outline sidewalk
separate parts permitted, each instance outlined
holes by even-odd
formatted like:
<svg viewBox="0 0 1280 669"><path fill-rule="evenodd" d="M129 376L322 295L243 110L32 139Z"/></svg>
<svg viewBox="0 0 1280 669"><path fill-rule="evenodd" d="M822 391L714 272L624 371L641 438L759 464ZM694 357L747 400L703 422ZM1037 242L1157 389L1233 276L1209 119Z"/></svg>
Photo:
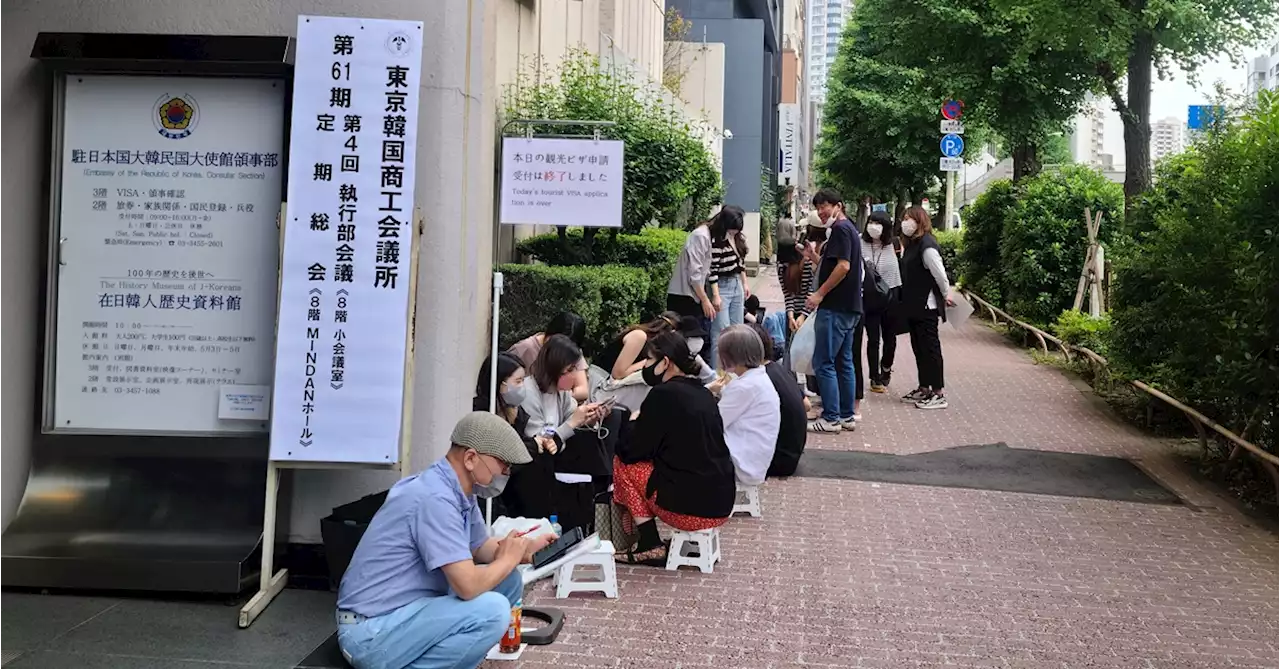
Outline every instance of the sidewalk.
<svg viewBox="0 0 1280 669"><path fill-rule="evenodd" d="M1055 369L1035 365L1027 355L975 320L963 331L942 327L950 409L924 412L896 400L913 385L915 375L908 338L902 336L890 395L869 394L858 432L810 437L808 449L910 454L960 446L1002 442L1016 448L1129 457L1192 505L1171 505L804 477L769 481L763 488L764 519L734 518L722 531L724 560L711 575L619 566L620 598L612 601L581 595L556 601L545 582L528 595L525 603L562 607L570 618L557 645L527 653L519 667L787 668L798 667L1275 667L1277 663L1277 538L1236 513L1232 505L1185 475L1173 462L1168 444L1119 422L1100 401ZM752 288L770 310L782 307L776 279L770 270L753 280Z"/></svg>

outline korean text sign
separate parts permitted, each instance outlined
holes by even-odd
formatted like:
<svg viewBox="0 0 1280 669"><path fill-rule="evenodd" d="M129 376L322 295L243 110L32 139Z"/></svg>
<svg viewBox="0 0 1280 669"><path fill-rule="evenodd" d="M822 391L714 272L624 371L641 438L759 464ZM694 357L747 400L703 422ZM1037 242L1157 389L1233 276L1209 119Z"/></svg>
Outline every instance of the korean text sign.
<svg viewBox="0 0 1280 669"><path fill-rule="evenodd" d="M271 458L277 460L392 464L398 461L409 311L416 143L422 52L421 22L301 16L299 21L289 160L289 175L272 409Z"/></svg>
<svg viewBox="0 0 1280 669"><path fill-rule="evenodd" d="M624 142L615 140L507 137L503 139L500 214L502 224L517 224L596 227L621 227L622 221Z"/></svg>

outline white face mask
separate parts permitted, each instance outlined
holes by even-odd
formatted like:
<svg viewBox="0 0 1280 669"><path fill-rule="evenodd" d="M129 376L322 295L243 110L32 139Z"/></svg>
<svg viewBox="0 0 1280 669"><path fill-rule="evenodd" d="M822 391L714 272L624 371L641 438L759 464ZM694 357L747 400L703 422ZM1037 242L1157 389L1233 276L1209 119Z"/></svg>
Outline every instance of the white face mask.
<svg viewBox="0 0 1280 669"><path fill-rule="evenodd" d="M702 349L704 342L702 338L698 337L687 339L687 345L691 354L694 355L698 355Z"/></svg>
<svg viewBox="0 0 1280 669"><path fill-rule="evenodd" d="M901 222L901 228L904 235L911 237L917 232L917 223L911 219Z"/></svg>
<svg viewBox="0 0 1280 669"><path fill-rule="evenodd" d="M867 224L866 230L867 234L871 237L872 241L879 242L883 231L883 227L881 224Z"/></svg>

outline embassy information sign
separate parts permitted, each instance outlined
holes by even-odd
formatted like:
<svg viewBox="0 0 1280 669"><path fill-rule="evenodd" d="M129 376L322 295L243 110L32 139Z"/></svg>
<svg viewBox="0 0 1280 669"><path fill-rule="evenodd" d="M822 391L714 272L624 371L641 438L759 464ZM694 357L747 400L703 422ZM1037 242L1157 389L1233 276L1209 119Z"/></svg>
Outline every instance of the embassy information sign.
<svg viewBox="0 0 1280 669"><path fill-rule="evenodd" d="M502 160L500 220L504 224L516 224L595 227L621 227L622 221L624 142L615 140L505 137L502 141Z"/></svg>
<svg viewBox="0 0 1280 669"><path fill-rule="evenodd" d="M220 397L224 386L264 387L270 382L278 241L276 219L281 197L285 87L282 81L255 79L74 75L66 77L60 184L56 326L50 430L108 433L166 433L185 434L266 431L265 421L218 418Z"/></svg>
<svg viewBox="0 0 1280 669"><path fill-rule="evenodd" d="M422 22L300 16L291 125L289 186L281 282L270 448L272 460L391 464L398 461L409 310L416 144L422 53Z"/></svg>

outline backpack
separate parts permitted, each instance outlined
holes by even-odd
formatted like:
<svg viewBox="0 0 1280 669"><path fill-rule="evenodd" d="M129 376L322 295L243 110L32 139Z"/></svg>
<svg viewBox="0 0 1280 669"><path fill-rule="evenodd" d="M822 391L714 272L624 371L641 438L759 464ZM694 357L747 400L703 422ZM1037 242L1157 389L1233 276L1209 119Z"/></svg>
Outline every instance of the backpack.
<svg viewBox="0 0 1280 669"><path fill-rule="evenodd" d="M883 278L881 277L875 264L871 259L864 258L863 263L864 267L863 288L864 299L868 298L872 298L875 304L879 304L886 300L890 292L890 290Z"/></svg>

